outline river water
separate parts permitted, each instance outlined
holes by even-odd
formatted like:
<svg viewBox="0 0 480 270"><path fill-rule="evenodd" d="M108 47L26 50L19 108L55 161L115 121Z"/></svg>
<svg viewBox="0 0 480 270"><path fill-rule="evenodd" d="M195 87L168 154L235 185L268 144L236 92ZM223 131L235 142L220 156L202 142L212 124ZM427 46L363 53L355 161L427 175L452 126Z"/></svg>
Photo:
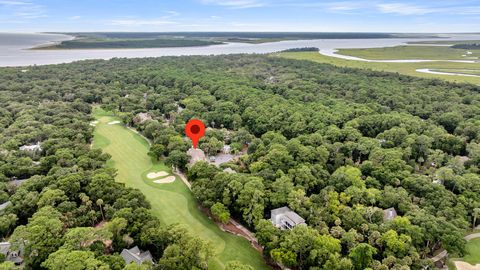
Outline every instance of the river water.
<svg viewBox="0 0 480 270"><path fill-rule="evenodd" d="M401 45L411 41L440 40L435 39L394 38L374 39L329 39L307 40L286 41L258 44L232 43L200 47L165 48L143 49L102 49L80 50L30 50L28 49L39 45L71 39L71 36L52 34L22 34L0 33L0 66L24 66L66 63L79 60L92 59L110 59L116 57L134 58L143 57L177 56L188 55L211 55L245 53L270 53L292 48L309 47L317 47L326 51L345 48L369 48L393 46ZM441 39L458 40L480 40L480 35L446 35Z"/></svg>

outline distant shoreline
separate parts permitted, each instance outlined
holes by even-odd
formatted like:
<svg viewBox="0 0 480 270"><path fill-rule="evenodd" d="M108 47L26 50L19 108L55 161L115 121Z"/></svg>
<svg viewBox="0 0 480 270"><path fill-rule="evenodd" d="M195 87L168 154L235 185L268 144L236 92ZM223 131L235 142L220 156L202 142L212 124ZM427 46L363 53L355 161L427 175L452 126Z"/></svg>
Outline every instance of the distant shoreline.
<svg viewBox="0 0 480 270"><path fill-rule="evenodd" d="M42 50L42 49L50 46L54 46L61 43L65 41L75 40L77 38L76 36L60 33L36 33L39 34L49 34L62 35L69 38L67 38L63 40L54 41L50 41L45 43L39 44L33 47L25 48L25 50Z"/></svg>

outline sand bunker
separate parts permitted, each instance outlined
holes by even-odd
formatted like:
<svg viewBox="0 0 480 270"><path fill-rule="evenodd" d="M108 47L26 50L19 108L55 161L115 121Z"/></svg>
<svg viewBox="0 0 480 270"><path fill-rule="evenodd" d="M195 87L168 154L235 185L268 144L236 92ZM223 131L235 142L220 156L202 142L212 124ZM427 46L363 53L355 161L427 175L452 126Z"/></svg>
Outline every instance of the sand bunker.
<svg viewBox="0 0 480 270"><path fill-rule="evenodd" d="M90 126L96 126L98 123L98 121L92 121L91 123L90 121Z"/></svg>
<svg viewBox="0 0 480 270"><path fill-rule="evenodd" d="M480 264L478 264L474 266L468 263L460 261L454 261L456 269L461 270L480 270Z"/></svg>
<svg viewBox="0 0 480 270"><path fill-rule="evenodd" d="M157 178L166 176L170 175L166 172L164 171L160 171L158 172L152 172L147 174L147 178L152 179L153 179Z"/></svg>
<svg viewBox="0 0 480 270"><path fill-rule="evenodd" d="M119 124L122 122L118 121L112 121L107 124L109 125Z"/></svg>
<svg viewBox="0 0 480 270"><path fill-rule="evenodd" d="M153 181L154 183L161 184L166 183L170 183L174 182L176 178L174 177L176 176L170 176L157 180Z"/></svg>

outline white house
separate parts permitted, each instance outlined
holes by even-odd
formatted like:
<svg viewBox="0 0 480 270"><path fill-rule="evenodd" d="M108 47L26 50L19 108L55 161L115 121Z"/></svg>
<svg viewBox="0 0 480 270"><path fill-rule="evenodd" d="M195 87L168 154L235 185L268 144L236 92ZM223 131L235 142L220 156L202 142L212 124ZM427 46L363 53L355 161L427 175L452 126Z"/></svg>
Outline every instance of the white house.
<svg viewBox="0 0 480 270"><path fill-rule="evenodd" d="M42 151L42 149L40 143L40 142L35 143L37 144L31 145L24 145L20 147L19 146L19 150L23 151L32 152Z"/></svg>
<svg viewBox="0 0 480 270"><path fill-rule="evenodd" d="M271 221L277 228L286 229L290 229L298 225L305 225L305 220L300 216L289 208L287 207L283 207L271 210Z"/></svg>
<svg viewBox="0 0 480 270"><path fill-rule="evenodd" d="M230 154L231 152L231 146L229 145L224 145L223 148L223 153L226 154Z"/></svg>

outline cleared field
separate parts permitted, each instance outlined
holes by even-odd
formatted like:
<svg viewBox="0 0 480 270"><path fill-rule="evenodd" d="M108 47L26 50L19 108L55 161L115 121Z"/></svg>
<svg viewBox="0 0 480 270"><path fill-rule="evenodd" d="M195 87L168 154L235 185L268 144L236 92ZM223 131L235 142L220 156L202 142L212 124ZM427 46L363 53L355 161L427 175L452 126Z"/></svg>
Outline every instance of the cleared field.
<svg viewBox="0 0 480 270"><path fill-rule="evenodd" d="M375 48L363 49L339 49L338 54L353 56L373 60L392 60L415 59L440 60L476 60L480 55L480 51L462 49L458 49L442 46L398 46L394 47Z"/></svg>
<svg viewBox="0 0 480 270"><path fill-rule="evenodd" d="M159 184L146 176L150 173L164 171L171 175L171 169L163 163L152 160L148 155L149 145L142 137L120 124L111 125L107 123L120 120L97 108L94 113L95 117L98 122L95 127L93 147L101 149L112 156L108 165L116 168L118 173L116 180L141 191L152 205L152 212L160 219L163 224L171 224L178 223L186 228L195 235L212 242L216 250L216 257L211 260L209 269L223 269L226 262L233 260L237 260L250 265L257 269L268 269L261 255L252 247L248 241L220 230L217 225L199 210L197 203L191 192L178 177L174 182Z"/></svg>
<svg viewBox="0 0 480 270"><path fill-rule="evenodd" d="M465 63L443 62L404 63L390 63L368 62L342 59L334 57L324 56L317 52L289 52L287 53L280 53L272 54L272 56L279 57L283 57L291 59L304 60L308 60L321 63L326 63L342 67L369 69L377 71L385 71L426 78L432 78L441 79L453 82L464 83L470 83L480 85L480 78L476 77L470 77L454 76L422 73L415 71L418 69L429 69L433 70L438 69L454 69L475 70L480 69L480 63Z"/></svg>
<svg viewBox="0 0 480 270"><path fill-rule="evenodd" d="M463 258L457 259L452 259L450 260L448 265L450 270L455 270L456 268L454 265L454 261L458 260L466 262L472 265L480 264L480 239L475 239L470 241L469 241L466 246L466 254Z"/></svg>

